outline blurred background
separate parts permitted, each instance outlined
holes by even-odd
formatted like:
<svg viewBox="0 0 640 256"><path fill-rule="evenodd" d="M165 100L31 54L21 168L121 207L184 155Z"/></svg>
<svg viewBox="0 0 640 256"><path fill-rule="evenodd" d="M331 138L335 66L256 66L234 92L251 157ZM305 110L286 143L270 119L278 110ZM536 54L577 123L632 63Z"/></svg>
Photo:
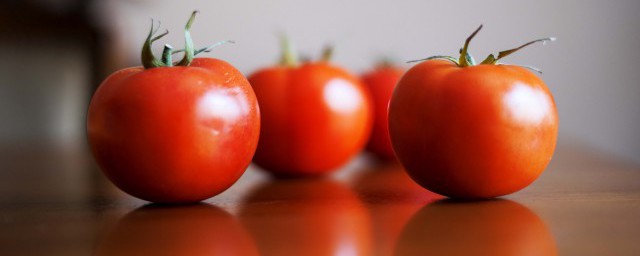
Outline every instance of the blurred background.
<svg viewBox="0 0 640 256"><path fill-rule="evenodd" d="M247 75L258 68L275 63L279 56L278 33L285 32L303 54L317 59L323 46L330 43L335 46L334 62L358 74L372 67L380 58L390 58L408 67L406 61L442 54L455 55L467 36L481 23L485 26L470 47L476 59L482 59L488 54L514 47L531 40L549 36L558 37L558 41L545 46L535 45L505 59L508 63L532 65L544 69L542 77L554 94L560 117L560 145L571 145L589 148L640 166L640 84L640 73L638 67L640 39L640 1L505 1L374 1L370 0L336 1L253 0L249 1L172 1L126 0L94 1L58 0L2 1L0 8L0 145L4 170L11 167L15 171L21 168L8 165L15 157L33 157L33 148L77 149L86 147L84 121L90 96L102 79L115 70L139 64L139 51L150 26L151 18L162 21L162 26L172 32L161 42L157 42L157 56L163 43L170 43L177 48L183 48L182 28L192 10L201 10L192 31L196 46L202 47L221 40L235 40L237 44L220 46L206 56L227 60ZM69 163L64 172L74 172L74 166L81 163ZM15 153L27 148L29 153ZM52 162L60 161L53 156Z"/></svg>

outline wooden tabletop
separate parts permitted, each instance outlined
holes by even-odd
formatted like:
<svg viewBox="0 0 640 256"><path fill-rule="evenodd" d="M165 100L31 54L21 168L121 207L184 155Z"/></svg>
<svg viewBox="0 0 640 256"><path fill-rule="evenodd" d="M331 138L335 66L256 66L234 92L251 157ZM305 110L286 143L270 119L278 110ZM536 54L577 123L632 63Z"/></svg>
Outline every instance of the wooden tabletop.
<svg viewBox="0 0 640 256"><path fill-rule="evenodd" d="M102 176L86 149L50 148L23 146L3 147L0 152L0 255L640 255L640 169L578 147L559 146L550 166L533 185L517 193L495 200L468 202L450 201L423 189L411 181L397 164L376 163L367 156L360 157L330 178L303 180L275 180L253 167L229 190L201 204L169 207L148 204L120 192Z"/></svg>

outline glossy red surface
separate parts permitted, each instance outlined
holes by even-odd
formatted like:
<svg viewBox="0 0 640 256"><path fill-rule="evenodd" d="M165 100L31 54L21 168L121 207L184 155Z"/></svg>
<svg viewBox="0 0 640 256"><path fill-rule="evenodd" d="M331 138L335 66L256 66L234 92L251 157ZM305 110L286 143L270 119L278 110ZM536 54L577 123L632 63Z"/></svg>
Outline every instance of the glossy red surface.
<svg viewBox="0 0 640 256"><path fill-rule="evenodd" d="M193 256L202 255L244 255L249 256L260 255L251 237L243 226L230 214L224 210L215 206L207 204L197 204L177 207L153 205L143 206L129 213L121 219L113 226L106 233L98 243L95 255L158 255L189 255Z"/></svg>
<svg viewBox="0 0 640 256"><path fill-rule="evenodd" d="M144 70L140 68L129 68L115 73L105 80L95 93L90 104L87 121L88 137L94 157L105 174L117 186L127 193L148 201L173 203L199 201L220 193L232 185L244 172L251 160L258 141L260 119L258 105L249 83L239 71L224 61L213 59L195 59L189 67L163 67Z"/></svg>
<svg viewBox="0 0 640 256"><path fill-rule="evenodd" d="M273 67L258 71L249 78L257 97L261 109L262 119L260 139L254 160L255 163L272 173L283 176L297 176L326 174L345 164L363 148L370 133L372 118L371 103L367 92L358 79L344 70L325 62L304 63L297 67Z"/></svg>
<svg viewBox="0 0 640 256"><path fill-rule="evenodd" d="M381 165L365 169L355 175L350 182L351 186L361 199L368 207L371 221L371 225L373 229L371 233L375 251L370 255L387 256L396 255L394 251L402 230L413 215L424 205L434 202L444 197L424 189L413 181L399 165L398 163L386 163Z"/></svg>
<svg viewBox="0 0 640 256"><path fill-rule="evenodd" d="M319 255L370 255L372 251L371 236L371 224L368 212L357 196L350 188L332 179L293 179L273 181L258 187L249 193L239 213L240 219L247 228L254 238L259 249L264 255Z"/></svg>
<svg viewBox="0 0 640 256"><path fill-rule="evenodd" d="M416 65L405 73L394 92L389 108L389 126L392 142L397 156L412 178L429 190L448 196L463 198L479 198L494 197L509 194L524 188L535 180L547 166L555 150L558 127L558 118L554 100L544 82L533 73L521 67L505 65L480 65L461 68L448 61L440 60L430 60Z"/></svg>
<svg viewBox="0 0 640 256"><path fill-rule="evenodd" d="M395 159L395 157L389 136L388 121L388 107L394 88L404 73L403 69L390 66L382 66L371 71L363 75L362 80L370 91L373 104L374 114L374 119L372 132L367 145L367 149L383 159Z"/></svg>
<svg viewBox="0 0 640 256"><path fill-rule="evenodd" d="M444 200L432 204L426 205L407 222L395 250L396 255L492 255L496 256L521 255L539 255L552 256L558 254L555 242L550 232L543 221L534 213L525 206L509 200L493 200L481 202L459 202L448 200Z"/></svg>

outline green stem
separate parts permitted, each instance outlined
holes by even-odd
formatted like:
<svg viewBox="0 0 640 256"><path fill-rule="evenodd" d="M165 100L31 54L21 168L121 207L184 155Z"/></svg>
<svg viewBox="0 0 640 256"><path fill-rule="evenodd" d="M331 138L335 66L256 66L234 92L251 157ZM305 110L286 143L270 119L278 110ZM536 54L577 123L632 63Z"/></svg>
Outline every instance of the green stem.
<svg viewBox="0 0 640 256"><path fill-rule="evenodd" d="M456 64L460 67L466 67L476 65L475 61L468 51L468 47L470 42L481 29L482 29L483 25L480 25L466 40L463 48L460 49L460 57L457 59L453 57L449 56L444 56L440 55L427 58L423 59L408 61L407 63L419 62L434 59L445 59L450 61ZM549 37L531 41L520 46L515 48L499 52L497 58L494 54L490 54L487 58L483 60L480 64L493 65L505 65L501 63L497 61L513 53L518 51L523 48L535 43L541 42L543 45L547 42L551 42L557 39L553 37ZM534 67L522 65L516 65L522 67L527 68L539 73L543 72L539 69Z"/></svg>
<svg viewBox="0 0 640 256"><path fill-rule="evenodd" d="M173 48L171 45L167 44L165 44L162 56L162 61L165 67L170 67L173 65L172 60L172 52Z"/></svg>
<svg viewBox="0 0 640 256"><path fill-rule="evenodd" d="M332 45L328 45L323 49L321 57L321 61L328 62L330 62L332 58L334 52L334 48Z"/></svg>
<svg viewBox="0 0 640 256"><path fill-rule="evenodd" d="M204 52L206 52L207 53L212 51L212 49L221 45L230 43L232 44L236 42L231 40L227 40L225 41L221 41L211 45L194 51L194 56L196 56L201 53ZM172 52L172 54L175 54L180 53L185 51L184 49L180 49Z"/></svg>
<svg viewBox="0 0 640 256"><path fill-rule="evenodd" d="M183 57L180 62L177 63L177 65L182 66L189 66L191 63L195 55L194 50L193 41L191 37L190 30L193 23L198 12L199 11L193 11L186 25L185 26L184 37L185 35L185 47L184 49L185 53Z"/></svg>
<svg viewBox="0 0 640 256"><path fill-rule="evenodd" d="M143 45L141 53L141 61L145 69L164 66L164 63L157 59L154 55L151 47L153 42L163 37L168 34L168 30L158 36L154 36L160 27L160 22L158 22L158 26L156 29L153 18L151 21L151 26L150 31Z"/></svg>
<svg viewBox="0 0 640 256"><path fill-rule="evenodd" d="M539 68L527 65L525 65L509 64L496 62L495 65L502 65L519 66L525 68L538 73L541 74L544 72Z"/></svg>
<svg viewBox="0 0 640 256"><path fill-rule="evenodd" d="M480 25L466 40L464 45L461 51L460 50L459 65L461 67L466 67L474 64L472 58L469 58L470 55L468 53L468 47L471 41L480 30L482 29L483 25Z"/></svg>
<svg viewBox="0 0 640 256"><path fill-rule="evenodd" d="M496 57L492 54L489 55L486 59L481 62L481 64L496 64L498 60L499 60L523 48L532 44L539 42L543 43L543 46L547 42L552 42L556 40L556 38L552 37L548 37L550 38L544 38L528 42L516 48L511 49L499 52L497 57Z"/></svg>
<svg viewBox="0 0 640 256"><path fill-rule="evenodd" d="M376 67L379 68L390 68L395 66L394 64L395 62L392 57L386 56L381 58L377 61Z"/></svg>
<svg viewBox="0 0 640 256"><path fill-rule="evenodd" d="M459 66L458 59L454 58L456 57L442 55L438 55L436 56L432 56L427 58L415 60L407 61L407 63L412 63L425 61L435 59L443 59L448 60L454 63Z"/></svg>
<svg viewBox="0 0 640 256"><path fill-rule="evenodd" d="M280 65L286 66L289 67L294 67L298 65L298 57L295 53L291 44L287 36L281 33L280 38L281 48L282 52L282 56L280 61Z"/></svg>
<svg viewBox="0 0 640 256"><path fill-rule="evenodd" d="M166 31L159 35L155 36L160 27L160 22L158 22L158 26L156 28L154 20L152 19L151 28L142 48L141 55L142 65L147 69L158 67L169 67L173 66L172 59L172 55L180 52L184 52L183 58L177 63L174 65L182 66L189 66L193 60L195 55L204 52L209 52L216 47L228 43L234 43L234 41L222 41L200 49L194 49L193 41L191 37L190 30L198 11L194 11L191 15L185 27L185 47L186 48L174 51L171 45L166 44L164 48L162 57L160 60L155 57L152 50L152 43L167 35L170 32Z"/></svg>

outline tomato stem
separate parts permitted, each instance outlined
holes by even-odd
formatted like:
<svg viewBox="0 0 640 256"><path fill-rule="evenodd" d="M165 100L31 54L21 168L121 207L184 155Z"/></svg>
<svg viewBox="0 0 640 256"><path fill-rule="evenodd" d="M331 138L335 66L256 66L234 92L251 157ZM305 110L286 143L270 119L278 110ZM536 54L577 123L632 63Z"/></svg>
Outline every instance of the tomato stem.
<svg viewBox="0 0 640 256"><path fill-rule="evenodd" d="M379 59L378 60L376 64L376 67L379 68L390 68L395 66L394 64L395 62L392 57L386 56Z"/></svg>
<svg viewBox="0 0 640 256"><path fill-rule="evenodd" d="M211 52L213 48L218 47L218 46L230 43L232 44L236 42L231 40L227 40L225 41L221 41L211 45L194 51L194 56L196 56L201 53L204 52L209 53L207 52ZM172 51L172 54L175 54L180 53L185 51L184 49L180 49L178 50Z"/></svg>
<svg viewBox="0 0 640 256"><path fill-rule="evenodd" d="M457 60L455 57L442 55L435 55L437 56L432 56L427 58L415 60L408 61L405 63L412 63L419 62L436 59L441 59L448 60L454 63L459 66L458 58Z"/></svg>
<svg viewBox="0 0 640 256"><path fill-rule="evenodd" d="M326 62L330 62L332 58L334 52L334 48L332 45L329 45L325 46L322 52L320 60Z"/></svg>
<svg viewBox="0 0 640 256"><path fill-rule="evenodd" d="M141 58L143 66L147 69L149 68L158 67L164 66L164 63L163 63L155 57L152 51L152 43L163 37L168 34L168 30L159 35L154 37L160 27L160 22L158 22L158 26L155 28L155 22L152 18L151 22L151 26L150 31L143 45L141 53Z"/></svg>
<svg viewBox="0 0 640 256"><path fill-rule="evenodd" d="M544 72L539 68L527 65L518 65L502 63L496 62L495 65L504 65L519 66L530 70L538 73L541 74Z"/></svg>
<svg viewBox="0 0 640 256"><path fill-rule="evenodd" d="M173 47L170 45L165 43L162 56L162 60L161 60L164 65L165 66L169 67L173 66L172 59L172 53Z"/></svg>
<svg viewBox="0 0 640 256"><path fill-rule="evenodd" d="M420 62L435 59L443 59L448 60L454 63L460 67L465 67L477 65L474 59L469 53L468 48L470 42L481 29L482 29L483 25L480 25L466 40L463 48L459 49L460 56L457 60L455 57L439 55L426 58L406 62L409 63ZM493 65L505 65L504 63L500 63L497 61L525 47L535 43L540 42L544 45L548 42L552 42L556 40L555 36L531 41L520 46L515 48L499 52L497 58L494 54L490 54L487 58L483 60L480 64ZM543 72L539 69L534 67L523 65L516 65L532 70L539 73Z"/></svg>
<svg viewBox="0 0 640 256"><path fill-rule="evenodd" d="M195 55L194 52L193 39L192 41L190 30L193 23L198 12L199 11L193 11L185 27L184 33L185 41L184 55L180 62L177 63L177 65L182 66L189 66L193 59Z"/></svg>
<svg viewBox="0 0 640 256"><path fill-rule="evenodd" d="M476 65L475 59L473 58L471 54L467 51L466 53L465 51L465 58L468 62L469 66L473 66ZM461 48L459 51L460 54L462 54L463 49Z"/></svg>
<svg viewBox="0 0 640 256"><path fill-rule="evenodd" d="M460 52L459 62L459 66L461 67L465 67L474 65L473 60L473 58L470 58L470 56L468 52L468 47L471 41L481 29L482 29L483 25L480 25L465 41L465 43L463 47Z"/></svg>
<svg viewBox="0 0 640 256"><path fill-rule="evenodd" d="M486 59L481 62L481 64L496 64L498 60L499 60L523 48L530 45L535 43L540 42L544 45L548 42L552 42L556 40L556 38L554 37L547 37L549 38L544 38L531 41L520 46L515 48L499 52L497 57L496 57L492 54L489 55Z"/></svg>
<svg viewBox="0 0 640 256"><path fill-rule="evenodd" d="M287 36L284 33L280 35L280 39L282 55L281 57L280 64L281 65L289 67L294 67L298 65L298 57L295 52L291 43Z"/></svg>
<svg viewBox="0 0 640 256"><path fill-rule="evenodd" d="M142 48L141 55L142 64L146 69L158 67L170 67L175 65L180 66L189 66L196 55L205 52L209 52L214 48L221 45L229 43L236 43L230 40L221 41L209 46L199 49L194 49L193 40L192 41L190 30L198 11L193 11L185 27L185 48L174 51L171 45L166 44L163 51L162 59L158 60L154 55L152 51L152 43L169 34L168 30L159 35L155 36L160 27L160 23L158 20L158 27L155 26L155 22L152 18L151 28L149 33ZM171 55L176 54L184 51L184 55L180 62L172 63Z"/></svg>

